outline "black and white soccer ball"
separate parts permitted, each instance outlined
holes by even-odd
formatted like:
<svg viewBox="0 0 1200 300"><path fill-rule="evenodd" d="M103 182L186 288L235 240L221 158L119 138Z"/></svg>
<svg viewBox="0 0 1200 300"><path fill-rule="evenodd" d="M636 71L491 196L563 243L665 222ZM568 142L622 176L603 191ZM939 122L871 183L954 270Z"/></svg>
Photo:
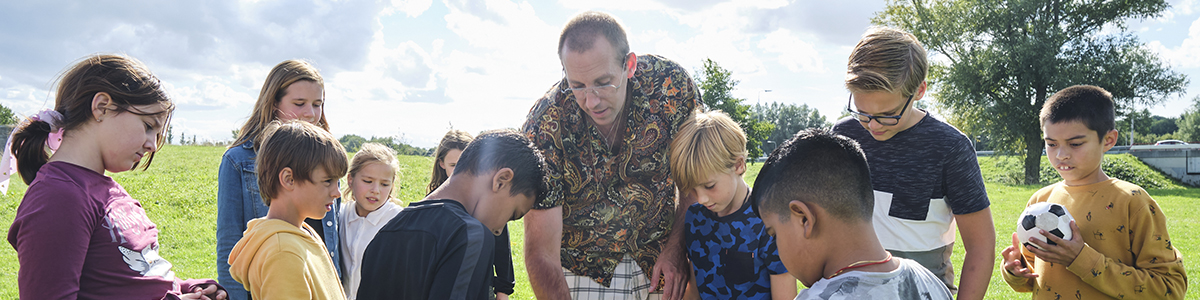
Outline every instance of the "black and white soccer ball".
<svg viewBox="0 0 1200 300"><path fill-rule="evenodd" d="M1029 206L1025 209L1019 217L1016 233L1019 240L1022 244L1044 250L1028 241L1030 237L1034 238L1052 245L1057 245L1039 233L1039 229L1044 230L1052 234L1065 240L1070 240L1072 237L1072 232L1070 228L1070 222L1074 219L1066 209L1061 205L1054 203L1044 202L1040 202Z"/></svg>

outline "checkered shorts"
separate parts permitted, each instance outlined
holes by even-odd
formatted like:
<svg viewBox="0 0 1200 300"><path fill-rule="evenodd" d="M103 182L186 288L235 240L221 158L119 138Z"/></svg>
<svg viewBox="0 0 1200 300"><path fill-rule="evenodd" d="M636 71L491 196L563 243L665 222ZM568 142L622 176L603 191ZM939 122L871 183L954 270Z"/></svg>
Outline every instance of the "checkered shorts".
<svg viewBox="0 0 1200 300"><path fill-rule="evenodd" d="M579 276L564 268L563 270L571 297L576 300L642 299L659 300L662 296L661 292L650 293L650 281L643 271L629 255L625 255L615 269L610 287L605 287L588 276Z"/></svg>

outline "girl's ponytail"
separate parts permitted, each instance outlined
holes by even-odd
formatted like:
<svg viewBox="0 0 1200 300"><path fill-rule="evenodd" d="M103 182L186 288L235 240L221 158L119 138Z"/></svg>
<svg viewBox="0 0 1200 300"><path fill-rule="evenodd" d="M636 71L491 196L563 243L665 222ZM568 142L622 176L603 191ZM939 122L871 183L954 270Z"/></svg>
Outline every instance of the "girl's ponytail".
<svg viewBox="0 0 1200 300"><path fill-rule="evenodd" d="M32 119L14 130L11 153L15 159L18 171L26 185L32 183L39 169L48 162L50 154L45 150L47 142L52 131L51 125L46 121Z"/></svg>

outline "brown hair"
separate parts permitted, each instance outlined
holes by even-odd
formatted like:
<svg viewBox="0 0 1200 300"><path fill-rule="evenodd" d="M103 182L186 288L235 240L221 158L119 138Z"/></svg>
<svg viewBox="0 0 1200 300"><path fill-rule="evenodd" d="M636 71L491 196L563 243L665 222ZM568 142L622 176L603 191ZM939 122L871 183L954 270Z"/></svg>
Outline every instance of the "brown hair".
<svg viewBox="0 0 1200 300"><path fill-rule="evenodd" d="M845 85L852 92L884 91L890 93L900 92L905 97L914 95L925 80L928 69L926 51L918 40L912 34L898 29L886 27L871 27L852 51L848 61Z"/></svg>
<svg viewBox="0 0 1200 300"><path fill-rule="evenodd" d="M431 179L427 187L427 194L438 188L443 183L448 179L449 175L440 165L443 161L449 150L456 149L461 151L465 149L468 144L472 142L473 138L469 133L465 131L452 129L445 134L441 140L437 148L433 168L431 175Z"/></svg>
<svg viewBox="0 0 1200 300"><path fill-rule="evenodd" d="M587 11L572 18L565 26L561 33L557 49L560 59L564 45L568 45L572 51L579 53L592 49L596 36L601 33L612 46L615 51L618 66L623 62L630 51L629 44L624 28L616 18L606 13L593 11Z"/></svg>
<svg viewBox="0 0 1200 300"><path fill-rule="evenodd" d="M1088 129L1096 131L1099 138L1103 139L1104 135L1115 128L1115 111L1111 93L1100 87L1089 85L1075 85L1056 92L1044 104L1039 114L1040 124L1078 121L1084 124Z"/></svg>
<svg viewBox="0 0 1200 300"><path fill-rule="evenodd" d="M255 149L263 136L264 128L270 123L278 119L277 110L277 105L286 94L286 88L298 81L311 81L324 88L323 79L316 68L311 64L302 60L286 60L275 66L268 75L262 87L257 101L249 118L240 130L237 138L229 147L235 147L247 142L255 142ZM323 108L316 125L328 132L329 128L325 113Z"/></svg>
<svg viewBox="0 0 1200 300"><path fill-rule="evenodd" d="M91 106L96 93L107 93L118 113L127 112L139 115L149 115L166 114L166 120L162 128L169 126L170 118L175 106L163 89L158 78L153 75L144 64L134 58L122 55L97 54L84 57L63 74L57 82L54 111L62 115L61 127L67 135L72 130L89 123L93 118ZM16 127L11 150L16 160L19 173L26 184L32 183L39 169L48 162L49 158L45 145L52 128L46 121L29 119ZM134 106L155 105L165 105L165 111L152 113L143 113ZM142 170L148 169L156 153L151 152ZM160 148L165 139L161 130L156 139Z"/></svg>
<svg viewBox="0 0 1200 300"><path fill-rule="evenodd" d="M294 180L313 182L312 174L316 168L320 167L332 178L340 178L346 174L348 166L346 153L342 145L326 130L310 123L296 120L290 120L285 122L275 121L268 124L263 133L262 143L258 147L258 155L255 162L260 194L265 204L269 206L273 198L277 197L280 186L279 175L284 168L291 168Z"/></svg>
<svg viewBox="0 0 1200 300"><path fill-rule="evenodd" d="M396 173L399 169L398 159L396 157L396 152L390 148L378 143L366 143L361 146L359 151L355 154L351 160L348 173L350 181L362 168L371 163L380 163L390 167L393 173L393 180ZM352 183L348 183L343 193L345 199L356 200L353 194ZM391 188L394 192L396 185L393 184Z"/></svg>

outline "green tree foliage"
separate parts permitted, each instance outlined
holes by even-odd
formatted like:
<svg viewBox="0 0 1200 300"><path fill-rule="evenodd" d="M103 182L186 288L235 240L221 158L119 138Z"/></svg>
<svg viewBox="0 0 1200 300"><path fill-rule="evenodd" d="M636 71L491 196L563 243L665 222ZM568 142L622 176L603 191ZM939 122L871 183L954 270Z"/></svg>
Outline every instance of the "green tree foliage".
<svg viewBox="0 0 1200 300"><path fill-rule="evenodd" d="M1177 124L1178 118L1171 117L1171 118L1154 115L1153 119L1153 123L1150 127L1150 133L1160 135L1168 134L1176 132L1178 128Z"/></svg>
<svg viewBox="0 0 1200 300"><path fill-rule="evenodd" d="M702 106L706 111L715 110L723 111L739 124L747 136L748 161L752 161L763 154L761 146L774 129L774 124L760 121L751 117L750 110L750 105L742 104L746 99L733 98L732 93L739 81L732 78L731 72L721 67L714 61L710 59L705 59L702 71L696 76L702 95Z"/></svg>
<svg viewBox="0 0 1200 300"><path fill-rule="evenodd" d="M773 150L796 133L807 128L823 128L832 126L815 108L811 108L805 104L796 105L772 102L766 105L755 105L752 111L753 119L776 126L764 143L763 150L769 152Z"/></svg>
<svg viewBox="0 0 1200 300"><path fill-rule="evenodd" d="M391 137L372 137L368 139L352 134L348 134L339 138L339 142L344 146L346 151L350 153L356 152L366 143L377 143L388 147L394 150L399 155L409 155L428 156L431 151L428 149L416 147L408 144L397 138Z"/></svg>
<svg viewBox="0 0 1200 300"><path fill-rule="evenodd" d="M901 28L911 32L934 54L945 58L932 60L930 80L938 106L948 111L949 121L972 136L989 136L992 147L1000 151L1024 154L1024 183L1037 183L1043 145L1037 114L1048 96L1061 89L1076 84L1090 84L1103 87L1114 95L1118 111L1124 112L1136 105L1146 106L1160 102L1171 94L1182 94L1187 83L1186 77L1165 67L1156 56L1125 29L1127 19L1158 17L1169 5L1163 0L1099 1L1032 0L987 1L978 0L889 0L886 9L875 16L873 23Z"/></svg>
<svg viewBox="0 0 1200 300"><path fill-rule="evenodd" d="M344 147L346 152L350 153L357 152L361 148L362 144L366 143L368 141L366 139L360 136L352 134L348 134L341 137L339 141Z"/></svg>
<svg viewBox="0 0 1200 300"><path fill-rule="evenodd" d="M1191 107L1184 112L1177 123L1178 127L1176 134L1179 139L1190 142L1200 142L1200 96L1193 98Z"/></svg>
<svg viewBox="0 0 1200 300"><path fill-rule="evenodd" d="M0 125L15 125L17 122L17 118L12 110L0 104Z"/></svg>

